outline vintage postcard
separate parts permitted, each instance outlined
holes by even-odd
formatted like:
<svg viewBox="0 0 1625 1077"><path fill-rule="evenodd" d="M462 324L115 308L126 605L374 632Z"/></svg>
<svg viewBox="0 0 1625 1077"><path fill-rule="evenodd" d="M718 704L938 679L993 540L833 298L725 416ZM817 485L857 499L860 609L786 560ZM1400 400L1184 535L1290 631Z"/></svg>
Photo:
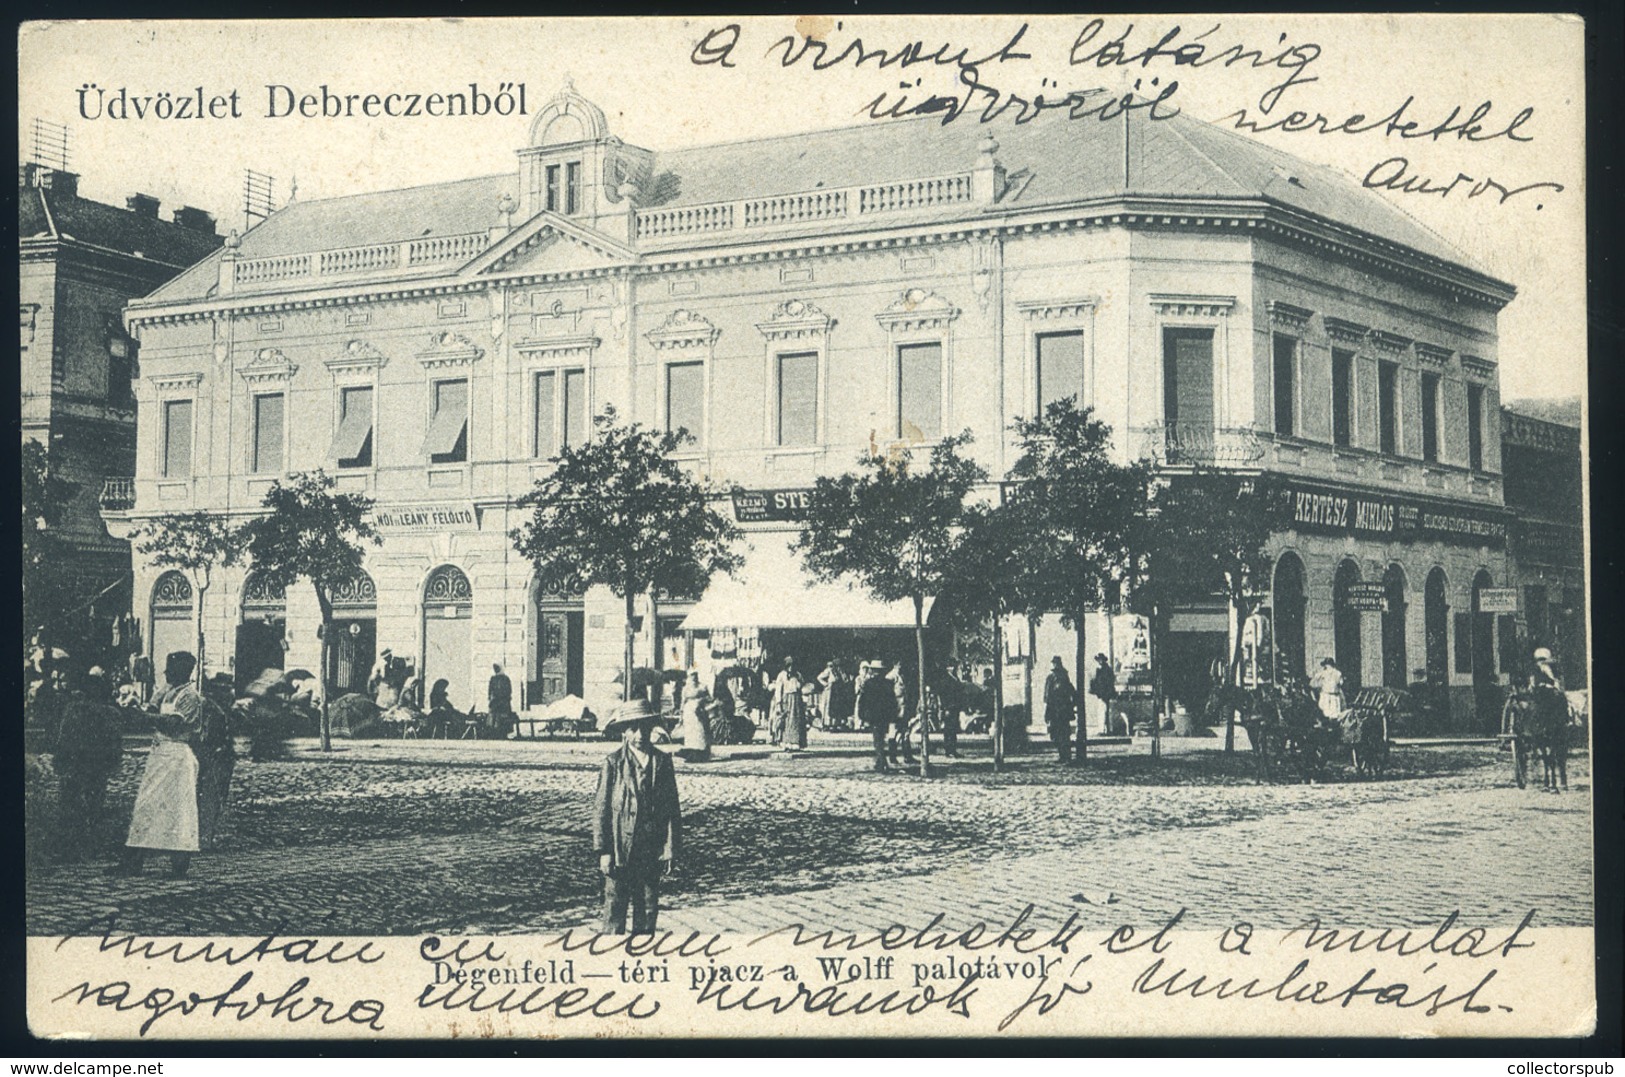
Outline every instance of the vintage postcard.
<svg viewBox="0 0 1625 1077"><path fill-rule="evenodd" d="M24 23L18 32L28 1026L40 1037L138 1038L903 1036L1586 1036L1596 1025L1586 501L1584 24L1573 16L980 16Z"/></svg>

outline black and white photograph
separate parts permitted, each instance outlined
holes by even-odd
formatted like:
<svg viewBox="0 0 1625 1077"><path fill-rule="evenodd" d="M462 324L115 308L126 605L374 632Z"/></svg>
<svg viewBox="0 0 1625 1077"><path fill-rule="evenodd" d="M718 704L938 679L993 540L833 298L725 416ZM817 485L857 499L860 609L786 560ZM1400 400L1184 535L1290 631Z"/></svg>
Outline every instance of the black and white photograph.
<svg viewBox="0 0 1625 1077"><path fill-rule="evenodd" d="M1596 1027L1588 520L1584 22L1561 15L1015 15L30 22L18 30L25 924L33 1034L104 1039L759 1036L1588 1036Z"/></svg>

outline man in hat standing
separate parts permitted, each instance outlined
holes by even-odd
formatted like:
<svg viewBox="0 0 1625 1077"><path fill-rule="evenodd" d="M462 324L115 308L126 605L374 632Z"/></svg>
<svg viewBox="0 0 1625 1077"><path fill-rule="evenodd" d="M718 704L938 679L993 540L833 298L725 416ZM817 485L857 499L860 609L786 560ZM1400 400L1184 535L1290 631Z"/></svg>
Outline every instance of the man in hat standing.
<svg viewBox="0 0 1625 1077"><path fill-rule="evenodd" d="M858 721L869 726L873 739L874 771L883 773L889 770L888 753L895 757L894 750L888 752L888 735L900 716L893 685L884 675L884 663L866 660L861 666L856 705Z"/></svg>
<svg viewBox="0 0 1625 1077"><path fill-rule="evenodd" d="M593 847L606 882L603 934L625 934L628 903L632 908L634 934L653 933L657 924L660 878L671 872L680 852L681 816L672 758L652 746L649 736L660 717L647 700L635 699L617 705L605 727L606 735L622 734L622 746L605 759L600 772L593 817Z"/></svg>
<svg viewBox="0 0 1625 1077"><path fill-rule="evenodd" d="M1052 668L1045 682L1044 691L1045 722L1052 744L1057 752L1059 762L1068 764L1070 756L1070 733L1076 710L1076 692L1061 658L1055 655L1052 659Z"/></svg>
<svg viewBox="0 0 1625 1077"><path fill-rule="evenodd" d="M1103 714L1101 732L1107 734L1112 733L1112 705L1117 696L1115 673L1107 656L1103 653L1097 653L1094 657L1096 667L1089 681L1089 693L1101 701ZM1080 720L1080 731L1083 726Z"/></svg>

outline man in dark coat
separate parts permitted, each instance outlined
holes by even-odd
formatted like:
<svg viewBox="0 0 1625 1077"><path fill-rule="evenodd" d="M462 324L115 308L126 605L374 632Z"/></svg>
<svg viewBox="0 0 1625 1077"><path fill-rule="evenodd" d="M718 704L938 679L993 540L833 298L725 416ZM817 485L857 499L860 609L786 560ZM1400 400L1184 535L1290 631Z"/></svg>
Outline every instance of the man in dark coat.
<svg viewBox="0 0 1625 1077"><path fill-rule="evenodd" d="M1076 708L1076 691L1060 657L1055 655L1052 660L1052 668L1046 680L1044 690L1045 723L1061 764L1069 762L1069 735Z"/></svg>
<svg viewBox="0 0 1625 1077"><path fill-rule="evenodd" d="M1096 667L1089 681L1089 692L1103 703L1102 733L1112 733L1112 705L1117 696L1116 677L1110 662L1104 653L1097 653L1095 657Z"/></svg>
<svg viewBox="0 0 1625 1077"><path fill-rule="evenodd" d="M600 772L593 817L593 845L605 883L604 934L625 934L628 903L632 906L634 934L651 933L657 928L660 878L672 871L680 853L681 814L672 758L651 746L650 735L660 716L646 700L636 699L617 706L605 727L606 735L622 734L623 745L605 759Z"/></svg>
<svg viewBox="0 0 1625 1077"><path fill-rule="evenodd" d="M108 781L121 765L122 739L119 710L111 703L102 669L93 666L76 689L65 697L53 753L53 764L59 776L60 819L63 855L78 860L89 852L100 821Z"/></svg>
<svg viewBox="0 0 1625 1077"><path fill-rule="evenodd" d="M900 717L896 694L892 681L883 675L884 666L877 662L865 662L861 670L856 703L858 720L869 727L873 740L875 771L885 773L890 769L888 762L888 735Z"/></svg>
<svg viewBox="0 0 1625 1077"><path fill-rule="evenodd" d="M500 737L505 736L513 728L514 716L512 705L513 688L511 679L504 671L500 664L493 664L493 674L488 681L488 712L494 735Z"/></svg>

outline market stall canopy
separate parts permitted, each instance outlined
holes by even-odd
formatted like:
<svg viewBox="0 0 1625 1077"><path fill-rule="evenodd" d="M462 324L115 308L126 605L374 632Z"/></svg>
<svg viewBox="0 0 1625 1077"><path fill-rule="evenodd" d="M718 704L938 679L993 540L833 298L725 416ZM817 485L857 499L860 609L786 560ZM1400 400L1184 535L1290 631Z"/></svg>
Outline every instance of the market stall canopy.
<svg viewBox="0 0 1625 1077"><path fill-rule="evenodd" d="M683 630L847 628L851 629L914 628L914 615L911 601L881 602L860 585L845 579L830 584L813 579L783 536L760 535L744 550L745 562L736 579L717 575L683 623ZM927 598L921 613L928 618L933 599Z"/></svg>

